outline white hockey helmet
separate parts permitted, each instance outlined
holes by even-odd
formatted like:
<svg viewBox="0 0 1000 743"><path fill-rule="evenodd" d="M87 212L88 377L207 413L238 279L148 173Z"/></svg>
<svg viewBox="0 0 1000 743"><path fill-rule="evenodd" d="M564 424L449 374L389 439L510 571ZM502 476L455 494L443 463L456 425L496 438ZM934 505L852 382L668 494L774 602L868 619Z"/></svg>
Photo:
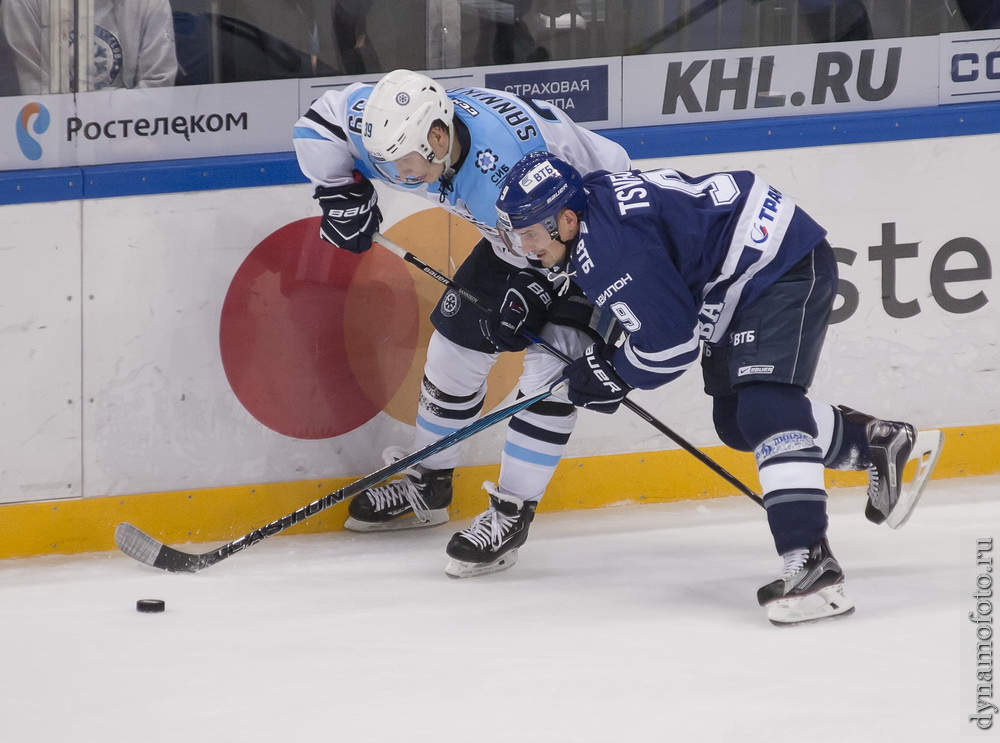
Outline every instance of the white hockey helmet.
<svg viewBox="0 0 1000 743"><path fill-rule="evenodd" d="M428 142L428 136L433 122L440 120L448 127L452 141L454 137L453 117L454 106L442 85L426 75L403 69L399 69L388 73L375 85L365 105L362 120L362 136L365 149L378 164L390 163L411 152L417 152L430 162L449 165L450 151L443 159L436 158ZM405 180L389 174L393 180Z"/></svg>

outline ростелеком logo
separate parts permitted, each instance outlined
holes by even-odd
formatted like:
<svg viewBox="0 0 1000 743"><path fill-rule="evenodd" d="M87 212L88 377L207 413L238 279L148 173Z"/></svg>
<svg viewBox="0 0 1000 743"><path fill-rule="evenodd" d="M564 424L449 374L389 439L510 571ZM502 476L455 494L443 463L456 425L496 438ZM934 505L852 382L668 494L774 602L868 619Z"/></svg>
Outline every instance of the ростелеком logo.
<svg viewBox="0 0 1000 743"><path fill-rule="evenodd" d="M50 124L50 114L44 105L33 102L24 106L18 114L16 125L17 140L21 150L26 158L33 161L42 158L42 148L40 144L29 132L29 128L36 134L43 134L48 128Z"/></svg>

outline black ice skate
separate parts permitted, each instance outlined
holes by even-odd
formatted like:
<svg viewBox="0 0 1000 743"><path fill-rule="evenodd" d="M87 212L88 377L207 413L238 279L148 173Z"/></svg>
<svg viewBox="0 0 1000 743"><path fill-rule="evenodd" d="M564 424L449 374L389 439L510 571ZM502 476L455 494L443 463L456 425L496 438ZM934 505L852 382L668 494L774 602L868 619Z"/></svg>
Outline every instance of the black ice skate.
<svg viewBox="0 0 1000 743"><path fill-rule="evenodd" d="M348 509L349 517L345 523L345 529L359 532L386 531L428 527L446 523L449 519L448 509L452 499L452 469L418 471L414 469L407 469L402 478L363 491L352 499ZM399 459L405 454L399 449L394 447L386 450L383 456L387 464Z"/></svg>
<svg viewBox="0 0 1000 743"><path fill-rule="evenodd" d="M872 464L869 469L868 501L865 512L866 518L876 524L884 523L896 530L904 525L911 515L937 461L943 442L943 436L939 430L917 432L909 423L881 420L841 405L845 420L865 426ZM917 472L910 485L904 488L903 475L904 467L911 458L917 460Z"/></svg>
<svg viewBox="0 0 1000 743"><path fill-rule="evenodd" d="M447 546L446 551L450 558L444 572L450 577L461 578L493 573L510 567L516 563L518 548L525 543L537 501L523 501L502 493L493 483L487 482L483 486L490 495L490 507L476 518L468 529L454 535Z"/></svg>
<svg viewBox="0 0 1000 743"><path fill-rule="evenodd" d="M781 577L758 590L758 603L767 609L769 620L776 625L783 626L854 613L855 606L843 595L844 573L831 551L826 537L807 549L792 550L783 555L784 565Z"/></svg>

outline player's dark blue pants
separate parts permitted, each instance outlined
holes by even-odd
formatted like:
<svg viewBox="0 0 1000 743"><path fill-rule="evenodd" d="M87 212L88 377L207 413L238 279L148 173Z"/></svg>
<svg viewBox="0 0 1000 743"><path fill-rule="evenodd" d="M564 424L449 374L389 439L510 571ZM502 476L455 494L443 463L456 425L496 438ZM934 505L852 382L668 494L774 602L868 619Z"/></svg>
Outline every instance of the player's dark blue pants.
<svg viewBox="0 0 1000 743"><path fill-rule="evenodd" d="M714 398L713 419L721 441L736 449L755 452L770 527L779 553L815 544L826 534L828 524L824 480L824 450L816 441L819 431L813 406L806 394L812 382L823 345L837 287L837 267L831 246L824 241L752 302L738 310L730 325L729 341L726 345L706 346L702 361L706 392Z"/></svg>

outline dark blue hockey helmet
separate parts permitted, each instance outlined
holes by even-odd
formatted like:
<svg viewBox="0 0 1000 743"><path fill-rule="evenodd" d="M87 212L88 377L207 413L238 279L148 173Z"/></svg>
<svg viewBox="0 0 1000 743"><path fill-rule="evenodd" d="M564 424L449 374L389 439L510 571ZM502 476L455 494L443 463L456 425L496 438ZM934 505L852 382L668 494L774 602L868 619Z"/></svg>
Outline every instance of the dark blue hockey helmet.
<svg viewBox="0 0 1000 743"><path fill-rule="evenodd" d="M585 210L586 196L581 175L574 167L547 151L536 151L526 155L518 161L507 176L496 205L498 216L498 229L508 244L517 247L519 242L515 231L540 223L554 240L559 240L557 217L564 207L579 213Z"/></svg>

